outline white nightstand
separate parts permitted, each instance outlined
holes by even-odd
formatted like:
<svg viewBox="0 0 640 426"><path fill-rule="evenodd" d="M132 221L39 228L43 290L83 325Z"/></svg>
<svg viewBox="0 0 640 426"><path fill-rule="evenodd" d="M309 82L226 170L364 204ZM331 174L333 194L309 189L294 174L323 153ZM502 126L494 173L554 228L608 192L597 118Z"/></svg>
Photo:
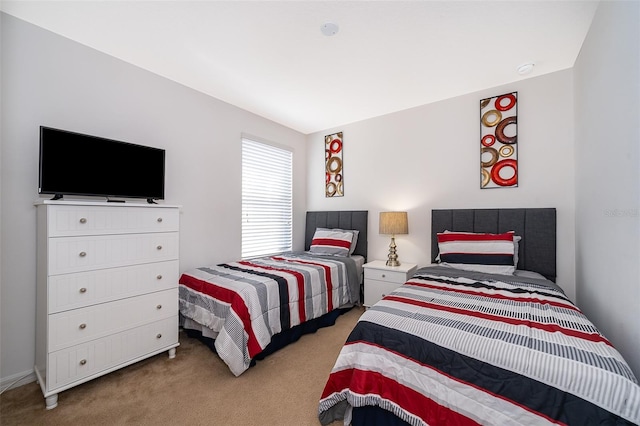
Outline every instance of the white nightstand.
<svg viewBox="0 0 640 426"><path fill-rule="evenodd" d="M416 264L403 262L400 266L395 267L387 266L386 261L376 260L363 265L364 271L364 306L369 307L376 303L383 297L403 284L412 277L417 268Z"/></svg>

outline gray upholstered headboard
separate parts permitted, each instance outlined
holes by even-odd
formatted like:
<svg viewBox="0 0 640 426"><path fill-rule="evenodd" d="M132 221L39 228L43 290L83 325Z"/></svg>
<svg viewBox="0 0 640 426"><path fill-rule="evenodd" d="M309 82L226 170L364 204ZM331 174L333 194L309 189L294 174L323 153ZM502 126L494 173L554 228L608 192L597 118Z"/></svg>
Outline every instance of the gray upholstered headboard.
<svg viewBox="0 0 640 426"><path fill-rule="evenodd" d="M306 213L305 244L305 250L309 250L316 228L337 228L349 230L358 230L359 234L355 250L353 254L361 255L367 259L368 236L367 230L368 228L368 211L311 211Z"/></svg>
<svg viewBox="0 0 640 426"><path fill-rule="evenodd" d="M438 253L437 234L446 230L464 232L502 233L513 230L516 235L522 236L519 246L519 258L517 268L537 272L555 283L556 277L556 208L508 208L504 209L444 209L432 210L431 261L434 262Z"/></svg>

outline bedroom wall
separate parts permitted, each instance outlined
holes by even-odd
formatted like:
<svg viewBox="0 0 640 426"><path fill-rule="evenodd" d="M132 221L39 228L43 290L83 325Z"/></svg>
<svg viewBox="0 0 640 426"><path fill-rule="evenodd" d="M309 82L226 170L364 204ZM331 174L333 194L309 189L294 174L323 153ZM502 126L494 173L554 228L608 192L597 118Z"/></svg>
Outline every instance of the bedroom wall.
<svg viewBox="0 0 640 426"><path fill-rule="evenodd" d="M303 247L306 204L306 143L302 134L22 21L3 13L1 17L2 53L1 207L0 362L1 387L33 370L35 337L35 287L36 223L34 203L37 199L38 159L38 131L41 124L159 147L166 149L166 204L181 204L180 270L240 258L241 212L241 161L240 138L242 132L294 148L294 238L299 249Z"/></svg>
<svg viewBox="0 0 640 426"><path fill-rule="evenodd" d="M577 302L595 324L613 343L629 363L636 376L640 377L640 252L640 31L637 21L640 16L640 2L601 2L574 68L575 96L576 162L576 254Z"/></svg>
<svg viewBox="0 0 640 426"><path fill-rule="evenodd" d="M423 265L430 263L430 233L431 209L441 208L556 207L557 211L558 283L571 298L575 298L574 152L572 71L565 70L363 121L325 130L308 136L308 208L312 210L333 209L369 209L369 259L386 259L390 240L388 236L378 234L378 215L381 210L407 210L409 219L409 235L395 236L400 260ZM514 91L518 91L519 183L518 188L480 189L479 155L479 103L481 99ZM344 197L324 198L324 136L338 131L344 132Z"/></svg>

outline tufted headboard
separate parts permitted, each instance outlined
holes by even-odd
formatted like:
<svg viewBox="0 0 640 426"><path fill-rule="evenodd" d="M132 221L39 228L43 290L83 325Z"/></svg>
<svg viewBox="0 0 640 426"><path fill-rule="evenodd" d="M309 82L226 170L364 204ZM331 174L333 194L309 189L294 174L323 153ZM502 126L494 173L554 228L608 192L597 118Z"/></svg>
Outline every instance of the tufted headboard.
<svg viewBox="0 0 640 426"><path fill-rule="evenodd" d="M306 213L305 244L305 250L309 250L316 228L338 228L348 230L358 230L359 234L355 250L353 254L361 255L367 260L368 236L367 230L368 228L368 211L311 211Z"/></svg>
<svg viewBox="0 0 640 426"><path fill-rule="evenodd" d="M513 230L515 234L522 237L519 246L519 258L517 268L537 272L555 283L556 277L556 208L507 208L505 209L442 209L432 210L431 251L431 260L433 264L438 253L437 233L445 231L496 233L501 233Z"/></svg>

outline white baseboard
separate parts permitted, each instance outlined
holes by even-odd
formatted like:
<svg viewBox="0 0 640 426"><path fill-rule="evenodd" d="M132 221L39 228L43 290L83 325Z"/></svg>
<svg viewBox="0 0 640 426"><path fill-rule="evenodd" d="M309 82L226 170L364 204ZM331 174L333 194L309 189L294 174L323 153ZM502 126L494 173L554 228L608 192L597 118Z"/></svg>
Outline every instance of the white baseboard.
<svg viewBox="0 0 640 426"><path fill-rule="evenodd" d="M4 391L15 388L33 382L37 380L34 370L30 370L15 374L11 376L2 378L0 380L0 390L4 392Z"/></svg>

